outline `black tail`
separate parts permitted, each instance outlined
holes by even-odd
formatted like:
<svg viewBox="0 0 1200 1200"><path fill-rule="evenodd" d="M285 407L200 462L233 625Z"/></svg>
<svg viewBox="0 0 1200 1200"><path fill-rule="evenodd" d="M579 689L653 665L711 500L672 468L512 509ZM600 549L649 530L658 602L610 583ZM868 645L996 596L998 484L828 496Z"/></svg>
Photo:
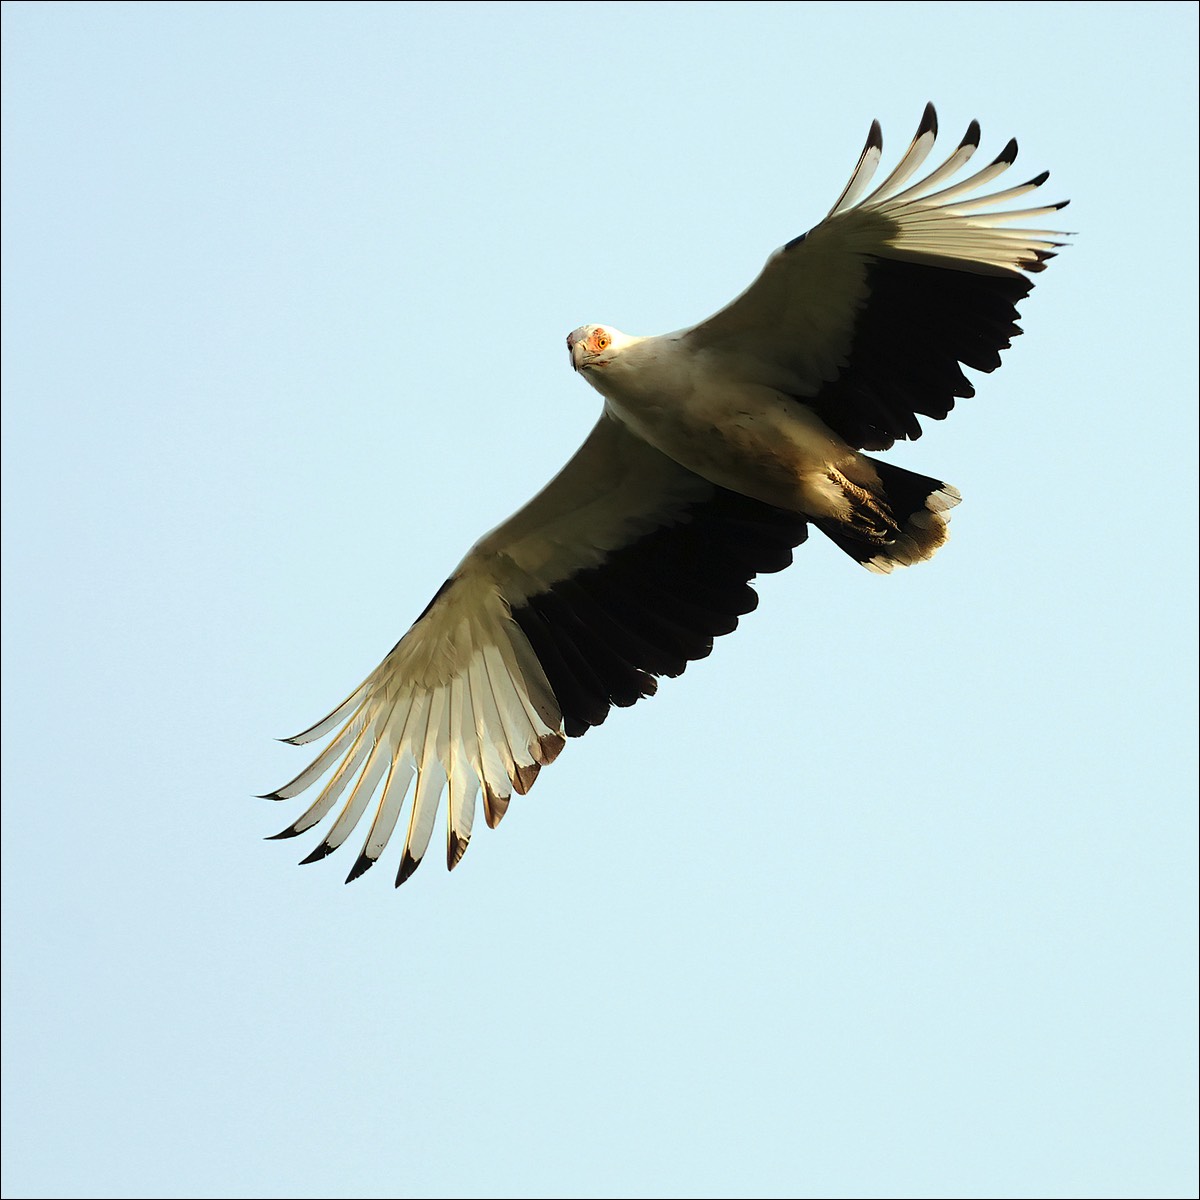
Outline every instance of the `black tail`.
<svg viewBox="0 0 1200 1200"><path fill-rule="evenodd" d="M947 518L943 515L961 500L960 493L951 485L864 455L859 455L853 472L832 472L830 477L840 484L851 509L848 519L816 518L813 523L846 553L873 572L888 573L897 565L905 566L931 558L948 537Z"/></svg>

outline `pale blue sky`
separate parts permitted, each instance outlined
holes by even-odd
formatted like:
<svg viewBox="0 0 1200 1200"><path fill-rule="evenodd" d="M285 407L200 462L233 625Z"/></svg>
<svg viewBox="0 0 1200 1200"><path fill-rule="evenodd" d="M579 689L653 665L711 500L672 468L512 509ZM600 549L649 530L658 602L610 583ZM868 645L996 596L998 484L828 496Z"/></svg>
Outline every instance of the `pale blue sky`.
<svg viewBox="0 0 1200 1200"><path fill-rule="evenodd" d="M1196 6L1191 4L79 5L4 5L4 1191L6 1196L1195 1196L1195 1160ZM296 772L303 752L272 742L320 717L378 662L475 537L531 496L585 436L599 400L569 369L563 337L588 320L657 333L702 319L748 283L769 251L825 215L878 116L890 156L906 146L927 99L951 142L978 116L988 157L1017 135L1022 180L1047 167L1073 241L1022 307L1026 332L973 399L892 458L959 486L950 544L930 565L878 579L814 535L790 571L761 581L761 608L707 660L571 747L494 833L481 827L453 876L432 860L397 894L388 864L343 888L352 850L300 869L312 842L264 843L298 811L252 798Z"/></svg>

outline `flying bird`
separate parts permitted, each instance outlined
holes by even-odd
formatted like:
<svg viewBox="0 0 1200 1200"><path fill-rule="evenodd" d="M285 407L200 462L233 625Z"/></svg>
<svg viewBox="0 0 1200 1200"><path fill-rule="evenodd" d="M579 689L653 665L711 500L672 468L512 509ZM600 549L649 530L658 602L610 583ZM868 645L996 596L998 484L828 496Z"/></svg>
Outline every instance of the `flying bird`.
<svg viewBox="0 0 1200 1200"><path fill-rule="evenodd" d="M688 329L659 336L632 336L608 324L584 324L566 338L571 365L604 398L600 418L579 450L537 496L475 544L385 660L327 717L288 741L297 745L334 735L314 761L268 799L291 800L329 776L308 808L276 837L298 836L342 806L307 863L336 850L369 813L365 839L347 883L377 862L407 807L396 885L408 879L426 855L444 795L447 864L458 864L471 836L478 796L491 828L572 738L603 722L609 710L654 694L659 676L677 676L758 604L751 579L784 568L813 526L858 563L876 574L929 559L947 539L947 513L961 498L955 487L866 454L921 435L920 417L939 419L975 391L961 367L991 373L1019 330L1016 308L1062 242L1060 233L1030 226L1066 204L997 209L1042 187L1048 172L1019 185L979 194L1013 164L1018 148L1012 140L987 167L958 179L980 143L976 121L943 164L910 184L936 142L936 114L929 104L909 147L880 185L868 191L883 152L880 125L874 121L852 176L824 221L774 252L750 287L715 315Z"/></svg>

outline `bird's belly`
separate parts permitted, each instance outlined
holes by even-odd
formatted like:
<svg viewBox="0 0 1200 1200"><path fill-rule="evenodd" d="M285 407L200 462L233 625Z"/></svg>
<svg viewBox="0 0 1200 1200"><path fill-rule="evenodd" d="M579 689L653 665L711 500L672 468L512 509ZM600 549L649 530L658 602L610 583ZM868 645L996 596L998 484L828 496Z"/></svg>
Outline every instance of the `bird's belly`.
<svg viewBox="0 0 1200 1200"><path fill-rule="evenodd" d="M742 386L691 394L686 405L621 404L610 399L610 406L635 433L683 466L718 485L779 507L820 517L844 505L839 488L832 488L828 473L857 459L854 449L837 437L807 406L762 386Z"/></svg>

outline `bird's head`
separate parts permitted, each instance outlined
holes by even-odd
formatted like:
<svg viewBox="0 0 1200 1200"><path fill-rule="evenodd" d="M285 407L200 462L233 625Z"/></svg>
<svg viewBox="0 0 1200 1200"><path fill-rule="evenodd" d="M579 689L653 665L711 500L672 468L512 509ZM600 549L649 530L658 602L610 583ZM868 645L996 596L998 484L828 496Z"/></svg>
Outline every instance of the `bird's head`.
<svg viewBox="0 0 1200 1200"><path fill-rule="evenodd" d="M577 371L588 371L606 368L620 352L624 345L634 340L612 327L592 324L580 327L567 336L567 344L573 368Z"/></svg>

